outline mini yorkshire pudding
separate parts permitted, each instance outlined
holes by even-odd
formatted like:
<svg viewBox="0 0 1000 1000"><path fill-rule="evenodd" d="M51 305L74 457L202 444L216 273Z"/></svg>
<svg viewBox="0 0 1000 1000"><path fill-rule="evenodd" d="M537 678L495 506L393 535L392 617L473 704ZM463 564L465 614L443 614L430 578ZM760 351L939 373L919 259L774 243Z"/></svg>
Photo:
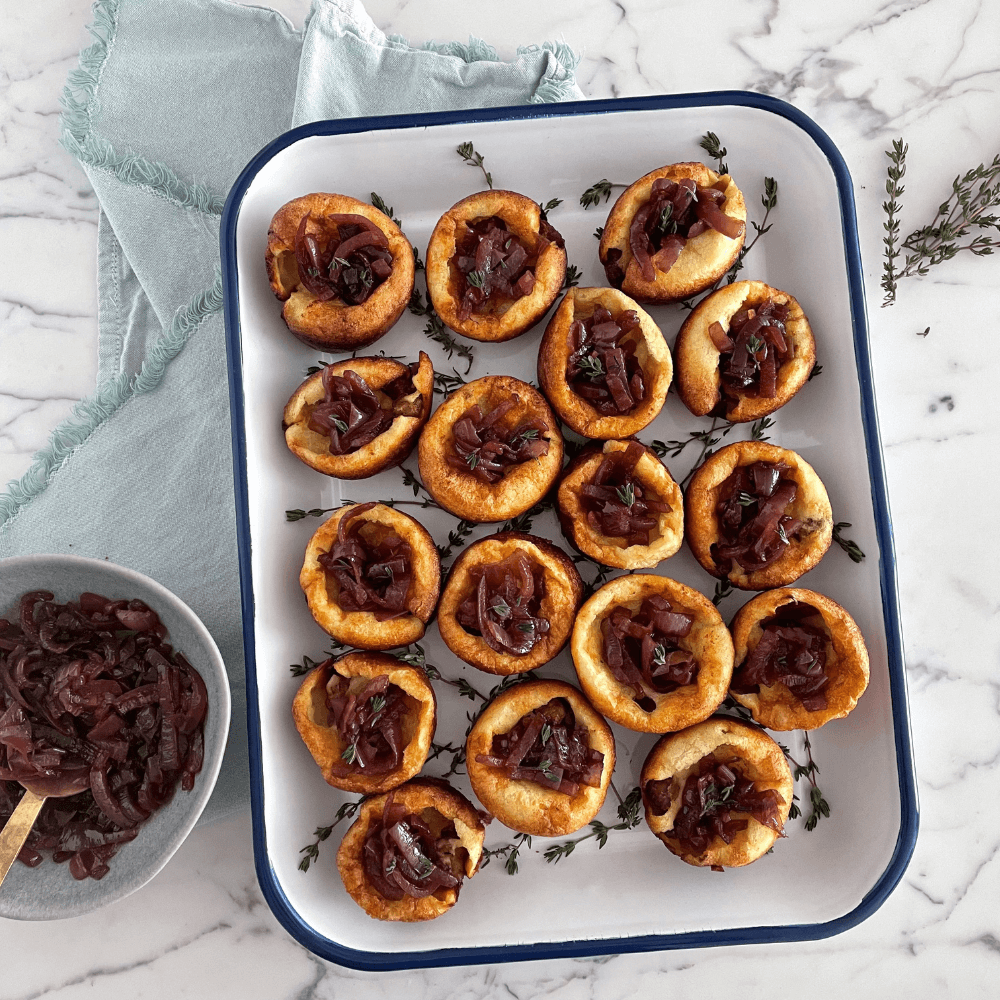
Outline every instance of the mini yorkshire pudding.
<svg viewBox="0 0 1000 1000"><path fill-rule="evenodd" d="M564 283L567 259L563 237L542 217L539 204L512 191L490 190L471 195L456 204L440 218L432 234L426 256L426 274L429 297L440 319L456 332L479 341L500 342L516 337L538 322L553 303Z"/></svg>
<svg viewBox="0 0 1000 1000"><path fill-rule="evenodd" d="M572 560L556 546L540 537L518 532L503 532L484 538L466 549L453 565L445 585L438 611L438 626L444 643L463 661L488 673L506 675L532 670L552 660L567 643L583 593L583 582Z"/></svg>
<svg viewBox="0 0 1000 1000"><path fill-rule="evenodd" d="M421 351L419 362L406 365L386 357L354 358L329 365L305 380L293 394L284 410L283 425L287 446L298 458L319 472L342 479L364 479L403 461L410 453L430 413L433 394L434 371L428 355Z"/></svg>
<svg viewBox="0 0 1000 1000"><path fill-rule="evenodd" d="M437 549L428 531L414 518L379 503L346 505L334 513L311 537L299 577L310 611L321 628L340 642L364 650L385 650L419 641L434 611L440 590L440 561Z"/></svg>
<svg viewBox="0 0 1000 1000"><path fill-rule="evenodd" d="M799 454L764 442L744 441L726 446L709 457L695 472L686 493L685 534L694 555L707 572L744 590L760 590L787 585L814 567L829 548L832 538L832 511L826 489L812 467Z"/></svg>
<svg viewBox="0 0 1000 1000"><path fill-rule="evenodd" d="M424 673L386 654L354 652L336 660L332 658L320 663L306 675L293 702L293 717L298 731L329 785L348 791L371 794L389 791L418 774L427 758L435 728L435 695Z"/></svg>
<svg viewBox="0 0 1000 1000"><path fill-rule="evenodd" d="M564 423L582 436L594 439L624 438L633 435L652 422L662 409L672 377L671 355L661 332L650 316L628 297L612 288L571 288L550 320L543 335L538 358L539 385Z"/></svg>
<svg viewBox="0 0 1000 1000"><path fill-rule="evenodd" d="M306 343L322 351L350 351L368 346L394 326L409 302L414 282L414 259L411 245L393 221L373 206L344 195L316 193L297 198L281 207L270 222L265 260L270 284L276 296L285 303L282 315L290 331Z"/></svg>
<svg viewBox="0 0 1000 1000"><path fill-rule="evenodd" d="M606 441L601 451L587 449L571 462L561 480L557 495L558 515L563 532L578 550L606 566L625 569L651 568L677 552L683 540L683 497L680 488L655 453L637 441Z"/></svg>
<svg viewBox="0 0 1000 1000"><path fill-rule="evenodd" d="M610 284L640 301L668 303L691 296L711 287L735 262L744 243L747 210L741 192L728 175L719 175L701 163L690 162L667 165L643 176L623 192L611 210L600 242L599 255Z"/></svg>
<svg viewBox="0 0 1000 1000"><path fill-rule="evenodd" d="M465 385L445 399L423 428L418 447L419 467L422 480L435 501L456 516L477 523L502 521L523 513L546 495L562 468L563 440L554 416L543 396L530 385L510 376L486 376Z"/></svg>
<svg viewBox="0 0 1000 1000"><path fill-rule="evenodd" d="M658 741L644 762L640 782L647 825L671 852L690 865L720 869L747 865L766 853L781 834L792 803L793 779L782 749L758 727L727 717L718 716Z"/></svg>
<svg viewBox="0 0 1000 1000"><path fill-rule="evenodd" d="M576 688L559 681L541 680L520 683L497 696L477 719L466 742L467 769L475 795L490 813L511 829L534 836L563 836L579 829L596 817L603 804L615 765L615 744L610 728Z"/></svg>
<svg viewBox="0 0 1000 1000"><path fill-rule="evenodd" d="M869 659L863 636L850 614L836 602L812 590L781 588L758 595L737 612L731 627L734 640L736 666L729 693L750 711L757 723L775 731L811 730L850 713L869 683Z"/></svg>
<svg viewBox="0 0 1000 1000"><path fill-rule="evenodd" d="M732 673L733 655L732 640L715 606L704 595L674 580L653 574L634 574L613 579L602 587L585 603L576 620L571 641L572 658L582 687L593 706L608 718L633 731L659 733L674 732L704 720L714 712L726 695Z"/></svg>
<svg viewBox="0 0 1000 1000"><path fill-rule="evenodd" d="M475 875L481 860L485 829L481 816L471 802L444 781L416 778L387 793L367 799L360 806L358 817L345 835L337 854L337 866L348 894L373 918L390 921L414 922L437 918L456 904L463 879Z"/></svg>
<svg viewBox="0 0 1000 1000"><path fill-rule="evenodd" d="M791 295L758 281L740 281L711 293L694 309L681 327L675 346L679 396L690 411L699 417L712 413L733 422L749 422L771 413L787 403L808 380L815 363L815 344L810 325L798 302Z"/></svg>

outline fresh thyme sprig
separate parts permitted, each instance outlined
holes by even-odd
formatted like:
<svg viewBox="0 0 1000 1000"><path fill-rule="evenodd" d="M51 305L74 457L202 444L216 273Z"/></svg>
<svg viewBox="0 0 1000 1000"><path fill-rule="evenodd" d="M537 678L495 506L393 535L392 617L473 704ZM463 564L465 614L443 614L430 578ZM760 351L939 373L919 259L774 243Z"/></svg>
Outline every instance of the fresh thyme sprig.
<svg viewBox="0 0 1000 1000"><path fill-rule="evenodd" d="M854 563L861 563L865 558L865 554L857 544L853 540L842 538L841 531L852 526L850 522L837 522L833 528L833 539L849 556Z"/></svg>
<svg viewBox="0 0 1000 1000"><path fill-rule="evenodd" d="M686 439L664 441L656 440L651 441L650 447L658 457L678 457L691 443L700 443L702 447L702 452L696 466L706 457L710 449L720 442L722 438L729 434L735 425L727 421L719 422L719 418L713 418L712 425L707 430L691 431Z"/></svg>
<svg viewBox="0 0 1000 1000"><path fill-rule="evenodd" d="M446 395L458 390L462 386L467 384L467 380L457 372L453 366L451 375L440 372L435 372L434 379L434 391L439 394Z"/></svg>
<svg viewBox="0 0 1000 1000"><path fill-rule="evenodd" d="M603 237L604 227L597 227L594 232L594 237L600 241Z"/></svg>
<svg viewBox="0 0 1000 1000"><path fill-rule="evenodd" d="M699 142L699 146L707 152L709 156L717 161L718 165L718 173L723 174L729 174L728 165L724 162L728 152L726 148L722 147L718 136L713 132L709 131L703 136Z"/></svg>
<svg viewBox="0 0 1000 1000"><path fill-rule="evenodd" d="M289 666L290 672L293 677L303 676L314 668L319 662L312 659L307 655L303 655L302 664L292 664Z"/></svg>
<svg viewBox="0 0 1000 1000"><path fill-rule="evenodd" d="M610 832L620 830L628 830L637 826L641 818L641 792L639 787L634 787L617 810L619 822L609 827L599 820L591 820L589 832L578 838L550 846L544 853L546 862L555 863L572 854L578 844L592 838L597 838L599 850L605 846Z"/></svg>
<svg viewBox="0 0 1000 1000"><path fill-rule="evenodd" d="M423 297L419 290L414 289L407 307L413 315L427 317L427 322L423 332L429 338L442 346L446 352L449 361L455 353L467 361L466 375L470 372L474 359L474 355L471 347L456 340L448 332L442 320L438 316L429 302L424 302Z"/></svg>
<svg viewBox="0 0 1000 1000"><path fill-rule="evenodd" d="M486 171L484 164L484 157L475 150L471 142L466 142L459 145L456 150L458 154L467 164L481 169L488 185L492 190L493 184L491 173Z"/></svg>
<svg viewBox="0 0 1000 1000"><path fill-rule="evenodd" d="M319 853L319 845L328 839L335 827L345 819L353 817L363 802L363 798L356 801L343 803L336 812L334 821L328 826L317 828L314 833L315 839L313 843L302 848L299 853L306 855L299 861L298 869L307 873L312 863L317 861Z"/></svg>
<svg viewBox="0 0 1000 1000"><path fill-rule="evenodd" d="M793 779L797 781L803 778L807 779L810 787L809 792L810 810L805 822L805 829L810 832L817 826L821 818L828 818L831 813L830 806L817 784L816 777L820 771L813 758L811 743L807 732L803 732L804 746L807 756L807 761L805 765L798 763L784 746L781 747L793 768ZM800 814L800 810L793 804L794 815L790 810L790 818L795 818Z"/></svg>
<svg viewBox="0 0 1000 1000"><path fill-rule="evenodd" d="M624 188L629 185L611 182L607 178L603 178L587 189L580 197L580 204L586 209L592 206L598 205L603 197L606 203L609 200L612 189L618 187Z"/></svg>
<svg viewBox="0 0 1000 1000"><path fill-rule="evenodd" d="M882 203L887 217L884 227L886 231L882 287L885 293L883 307L895 302L898 281L902 278L927 274L932 266L951 259L964 250L978 256L991 255L1000 245L1000 237L982 231L994 229L1000 235L1000 216L994 212L1000 207L1000 153L988 164L984 163L953 179L951 194L940 204L932 222L912 232L898 244L900 203L898 199L905 189L899 182L905 174L908 146L900 139L893 141L893 149L885 151L890 161L886 185L889 201ZM907 252L901 268L896 264L903 250ZM981 231L973 236L972 230Z"/></svg>
<svg viewBox="0 0 1000 1000"><path fill-rule="evenodd" d="M823 366L819 364L814 364L807 381L810 381L814 378L822 374L823 370Z"/></svg>
<svg viewBox="0 0 1000 1000"><path fill-rule="evenodd" d="M297 509L285 510L286 522L294 522L307 517L319 517L348 505L355 504L353 500L344 499L338 506L324 509L314 508L309 510ZM436 508L441 509L437 503L429 498L418 501L414 501L390 499L380 500L380 504L392 508L402 505L416 506L422 508Z"/></svg>
<svg viewBox="0 0 1000 1000"><path fill-rule="evenodd" d="M394 222L396 226L402 228L402 221L394 215L394 209L386 204L384 199L375 192L371 192L370 199L372 205L388 217Z"/></svg>
<svg viewBox="0 0 1000 1000"><path fill-rule="evenodd" d="M523 532L530 532L534 518L547 511L552 510L554 506L552 502L543 500L533 506L523 513L504 522L498 530L502 532L512 531Z"/></svg>
<svg viewBox="0 0 1000 1000"><path fill-rule="evenodd" d="M532 843L532 835L517 833L513 842L498 848L483 851L480 868L486 867L494 857L506 857L505 868L508 875L516 875L518 871L518 856L522 847L530 848Z"/></svg>
<svg viewBox="0 0 1000 1000"><path fill-rule="evenodd" d="M593 579L585 585L584 593L584 597L587 598L603 585L612 571L613 570L590 557L582 554L577 554L572 557L574 563L578 565L582 563L586 563L595 569L595 575Z"/></svg>
<svg viewBox="0 0 1000 1000"><path fill-rule="evenodd" d="M714 593L712 598L712 602L717 608L720 603L734 592L734 588L730 580L727 578L716 581Z"/></svg>
<svg viewBox="0 0 1000 1000"><path fill-rule="evenodd" d="M751 219L750 224L756 232L752 241L742 247L733 265L727 273L727 283L732 284L736 279L737 274L743 269L744 259L760 238L772 228L773 223L769 225L767 221L771 211L778 205L778 185L775 179L770 177L765 177L765 188L761 200L765 210L765 214L761 224Z"/></svg>
<svg viewBox="0 0 1000 1000"><path fill-rule="evenodd" d="M477 526L477 523L464 519L460 519L455 529L449 532L448 539L448 544L445 546L438 546L439 554L442 561L450 557L454 550L463 546L470 535Z"/></svg>
<svg viewBox="0 0 1000 1000"><path fill-rule="evenodd" d="M753 722L752 713L733 698L732 694L727 694L720 706L720 710L731 712L744 721L749 722ZM782 746L782 749L788 757L788 750Z"/></svg>
<svg viewBox="0 0 1000 1000"><path fill-rule="evenodd" d="M567 265L566 274L563 286L564 289L578 286L582 273L575 265Z"/></svg>
<svg viewBox="0 0 1000 1000"><path fill-rule="evenodd" d="M769 417L765 416L754 422L751 426L751 440L756 441L769 441L770 437L763 432L773 426L775 421Z"/></svg>
<svg viewBox="0 0 1000 1000"><path fill-rule="evenodd" d="M547 220L548 213L561 205L563 200L558 198L551 199L543 205L539 201L540 209L540 216L542 220Z"/></svg>

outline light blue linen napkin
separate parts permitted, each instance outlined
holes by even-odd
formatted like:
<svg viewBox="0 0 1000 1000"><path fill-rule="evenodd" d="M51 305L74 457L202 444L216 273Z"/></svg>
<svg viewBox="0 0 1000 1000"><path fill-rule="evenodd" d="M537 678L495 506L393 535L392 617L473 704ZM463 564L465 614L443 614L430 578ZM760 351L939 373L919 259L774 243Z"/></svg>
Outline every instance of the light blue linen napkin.
<svg viewBox="0 0 1000 1000"><path fill-rule="evenodd" d="M581 97L572 75L576 59L564 45L548 44L521 49L513 62L502 62L485 42L432 44L417 50L380 32L357 0L317 0L302 34L275 11L214 0L96 0L91 44L64 90L63 144L85 169L101 204L98 230L99 368L97 389L55 433L27 473L0 496L0 556L60 551L108 559L146 573L176 593L199 614L223 651L233 691L233 720L226 760L205 818L218 818L246 805L248 793L245 685L235 527L228 396L218 244L220 216L228 190L250 157L293 124L319 119L530 103Z"/></svg>

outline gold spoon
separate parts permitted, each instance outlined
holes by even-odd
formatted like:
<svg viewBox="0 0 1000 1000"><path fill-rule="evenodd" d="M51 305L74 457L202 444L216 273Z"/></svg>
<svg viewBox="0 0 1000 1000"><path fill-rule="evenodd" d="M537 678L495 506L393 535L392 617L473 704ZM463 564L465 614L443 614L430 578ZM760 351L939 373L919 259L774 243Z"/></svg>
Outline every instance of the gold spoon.
<svg viewBox="0 0 1000 1000"><path fill-rule="evenodd" d="M86 790L90 786L89 769L71 771L64 774L47 778L41 777L20 782L26 790L22 798L0 833L0 884L1 886L9 870L25 842L39 814L47 799L66 797Z"/></svg>

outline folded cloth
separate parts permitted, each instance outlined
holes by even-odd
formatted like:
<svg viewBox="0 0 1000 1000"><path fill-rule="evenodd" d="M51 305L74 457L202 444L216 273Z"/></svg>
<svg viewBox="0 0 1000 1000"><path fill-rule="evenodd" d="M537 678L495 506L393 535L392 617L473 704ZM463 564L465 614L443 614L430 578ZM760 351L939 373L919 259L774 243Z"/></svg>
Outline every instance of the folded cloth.
<svg viewBox="0 0 1000 1000"><path fill-rule="evenodd" d="M385 38L355 0L316 0L303 34L275 11L216 0L96 0L91 46L84 51L64 90L63 146L79 159L98 197L99 368L97 389L54 434L26 474L0 497L0 556L41 552L68 552L108 559L148 574L176 593L199 614L223 652L233 692L233 719L225 763L205 818L218 818L246 805L248 797L246 706L221 286L218 261L219 220L227 192L249 158L291 125L317 119L573 99L582 96L573 81L574 56L563 46L549 44L520 50L515 61L504 63L481 41L411 48L400 38Z"/></svg>

